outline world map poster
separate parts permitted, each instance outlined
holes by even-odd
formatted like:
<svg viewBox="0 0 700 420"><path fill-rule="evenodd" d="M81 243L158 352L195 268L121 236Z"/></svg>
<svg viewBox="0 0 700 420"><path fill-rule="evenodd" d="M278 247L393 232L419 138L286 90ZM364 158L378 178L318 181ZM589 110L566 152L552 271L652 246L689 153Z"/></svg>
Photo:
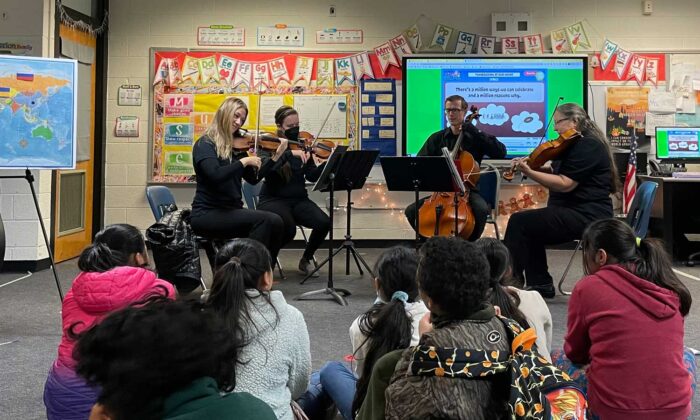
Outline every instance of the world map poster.
<svg viewBox="0 0 700 420"><path fill-rule="evenodd" d="M0 55L0 168L21 168L66 169L75 167L76 153L77 61L64 59L30 58Z"/></svg>

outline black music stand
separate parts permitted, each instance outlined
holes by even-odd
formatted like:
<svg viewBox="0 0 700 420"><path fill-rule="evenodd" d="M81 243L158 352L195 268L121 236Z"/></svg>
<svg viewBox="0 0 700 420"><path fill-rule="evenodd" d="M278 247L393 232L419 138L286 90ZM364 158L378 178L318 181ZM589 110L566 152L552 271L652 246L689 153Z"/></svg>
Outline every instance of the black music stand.
<svg viewBox="0 0 700 420"><path fill-rule="evenodd" d="M52 251L41 213L35 190L33 185L34 177L30 169L26 168L24 176L18 175L4 175L0 176L0 179L25 179L28 183L31 191L40 225L47 250L56 285L61 302L63 301L64 295L59 280L56 269ZM0 217L0 269L4 260L5 244L5 239L4 226L2 226L2 220ZM30 276L32 272L27 272L29 274L4 284L6 285Z"/></svg>
<svg viewBox="0 0 700 420"><path fill-rule="evenodd" d="M419 219L419 209L418 204L420 191L439 192L462 192L463 183L455 180L455 169L450 168L455 165L451 160L444 157L425 156L415 157L406 156L404 157L381 157L380 160L388 191L411 191L415 193L414 200L416 208L415 215L415 241L416 249L420 248ZM456 180L461 179L458 174Z"/></svg>
<svg viewBox="0 0 700 420"><path fill-rule="evenodd" d="M327 288L304 293L296 299L300 300L318 294L330 294L340 305L347 305L344 296L349 296L350 292L344 289L335 289L333 285L333 259L341 250L346 250L346 275L349 275L350 254L352 254L361 275L363 275L361 264L373 275L372 271L367 263L355 248L351 236L351 191L362 188L379 153L377 150L362 150L346 151L347 147L339 152L337 147L332 156L338 154L338 158L331 162L330 158L314 189L316 191L329 191L331 206L334 201L334 190L346 189L348 195L346 207L347 211L346 234L343 243L333 251L333 210L330 211L331 225L329 240L329 256L301 281L302 285L325 264L329 264Z"/></svg>
<svg viewBox="0 0 700 420"><path fill-rule="evenodd" d="M295 298L295 300L301 300L307 297L319 294L328 294L340 304L346 306L347 304L344 297L351 294L348 290L335 288L333 282L333 266L332 262L333 250L334 196L334 182L338 167L342 157L347 150L347 146L338 145L333 151L329 157L323 170L313 189L315 191L329 191L330 203L331 207L329 211L330 223L328 253L328 258L321 264L329 263L329 271L327 287L316 291L306 292ZM317 265L315 269L302 280L302 284L310 277L320 269L321 265Z"/></svg>

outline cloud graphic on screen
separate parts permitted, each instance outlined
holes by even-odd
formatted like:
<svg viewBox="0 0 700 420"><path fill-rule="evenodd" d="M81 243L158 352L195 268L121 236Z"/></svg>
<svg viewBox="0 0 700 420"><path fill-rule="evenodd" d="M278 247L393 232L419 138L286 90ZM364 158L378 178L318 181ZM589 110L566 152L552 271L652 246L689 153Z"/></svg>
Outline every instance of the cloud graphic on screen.
<svg viewBox="0 0 700 420"><path fill-rule="evenodd" d="M511 118L513 130L517 132L530 133L534 133L543 127L543 123L540 119L538 113L531 113L527 111L523 111L519 114L514 116Z"/></svg>
<svg viewBox="0 0 700 420"><path fill-rule="evenodd" d="M509 114L506 112L506 108L504 106L492 104L490 104L485 108L480 108L478 113L482 115L479 119L480 123L488 125L499 126L503 125L509 118Z"/></svg>

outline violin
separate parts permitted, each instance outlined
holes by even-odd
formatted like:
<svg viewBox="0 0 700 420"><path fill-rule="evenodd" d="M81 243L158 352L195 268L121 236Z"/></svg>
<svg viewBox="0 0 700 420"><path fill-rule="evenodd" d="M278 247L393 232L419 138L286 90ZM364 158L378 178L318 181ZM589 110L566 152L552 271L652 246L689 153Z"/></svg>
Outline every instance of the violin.
<svg viewBox="0 0 700 420"><path fill-rule="evenodd" d="M306 131L300 131L298 139L304 146L303 150L316 155L319 159L324 160L328 159L328 158L335 147L335 143L329 140L318 140L310 133ZM292 151L301 147L295 144L292 144Z"/></svg>
<svg viewBox="0 0 700 420"><path fill-rule="evenodd" d="M328 140L316 142L313 141L314 137L309 132L301 131L298 140L292 140L286 139L291 150L302 150L316 155L321 159L327 159L335 146L333 142ZM255 136L246 130L240 129L242 136L234 138L233 149L237 151L246 151L255 147ZM259 133L257 144L258 148L270 152L275 151L279 146L280 142L280 138L270 133Z"/></svg>
<svg viewBox="0 0 700 420"><path fill-rule="evenodd" d="M529 167L535 170L539 169L547 162L556 159L583 135L573 128L561 134L557 139L545 142L536 147L525 159ZM503 172L502 177L508 181L512 181L516 172L516 168L511 168Z"/></svg>
<svg viewBox="0 0 700 420"><path fill-rule="evenodd" d="M419 210L419 226L417 227L419 234L425 237L440 236L458 236L467 240L473 232L475 225L475 217L468 200L470 191L468 187L465 194L458 193L436 192L426 199ZM461 146L464 134L461 130L457 142L448 156L455 161L462 171L463 182L471 188L475 188L479 178L479 167L472 155L468 152L461 150ZM469 124L480 116L476 105L470 108L471 113L464 121Z"/></svg>
<svg viewBox="0 0 700 420"><path fill-rule="evenodd" d="M256 147L256 141L255 136L245 130L241 129L241 135L233 138L233 149L238 152L247 151ZM257 148L268 151L275 151L279 146L280 142L279 138L268 133L260 133L257 142ZM293 141L288 140L289 144Z"/></svg>

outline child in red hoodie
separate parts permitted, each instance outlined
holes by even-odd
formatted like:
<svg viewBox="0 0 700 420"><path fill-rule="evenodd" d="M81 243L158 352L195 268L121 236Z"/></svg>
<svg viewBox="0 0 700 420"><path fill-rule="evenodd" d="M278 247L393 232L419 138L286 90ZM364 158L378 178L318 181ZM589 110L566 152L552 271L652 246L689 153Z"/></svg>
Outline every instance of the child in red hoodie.
<svg viewBox="0 0 700 420"><path fill-rule="evenodd" d="M658 240L635 238L632 230L624 221L608 219L594 222L585 231L582 242L584 268L587 275L574 288L568 307L568 328L564 348L567 357L575 364L587 364L588 398L591 412L601 419L667 420L688 418L691 411L691 377L684 366L683 355L684 316L688 314L692 299L690 293L673 272L671 261Z"/></svg>

